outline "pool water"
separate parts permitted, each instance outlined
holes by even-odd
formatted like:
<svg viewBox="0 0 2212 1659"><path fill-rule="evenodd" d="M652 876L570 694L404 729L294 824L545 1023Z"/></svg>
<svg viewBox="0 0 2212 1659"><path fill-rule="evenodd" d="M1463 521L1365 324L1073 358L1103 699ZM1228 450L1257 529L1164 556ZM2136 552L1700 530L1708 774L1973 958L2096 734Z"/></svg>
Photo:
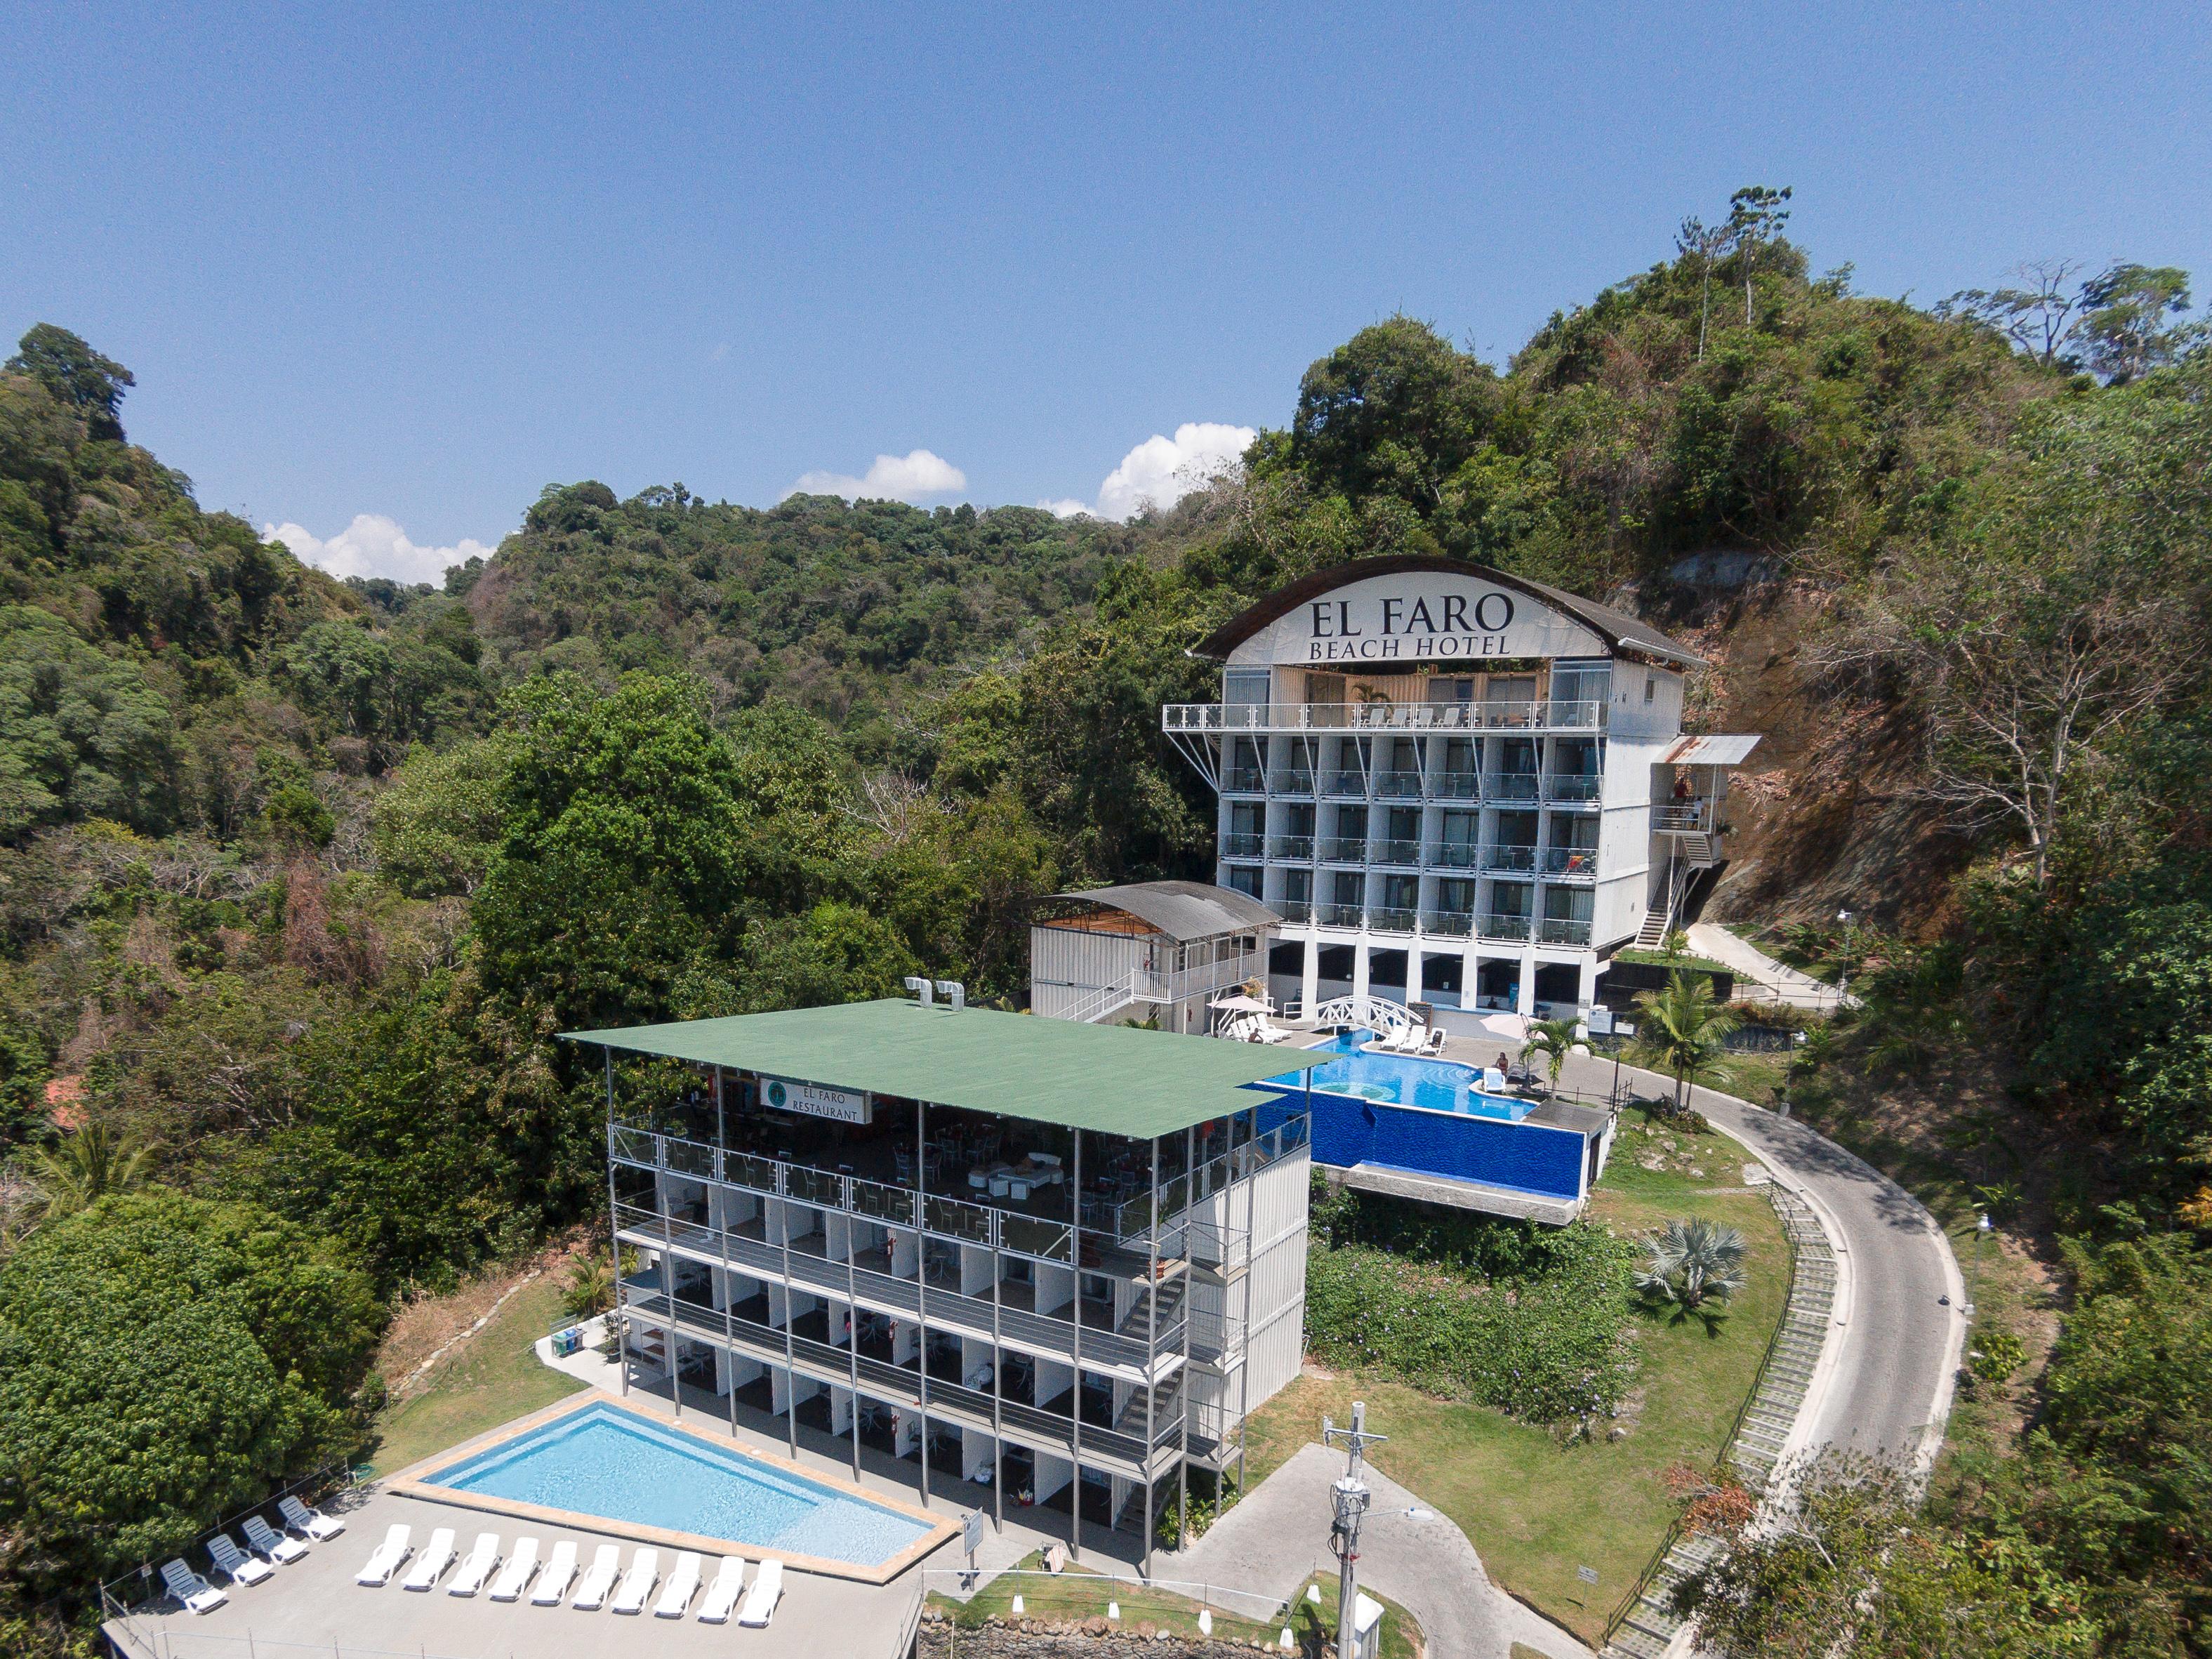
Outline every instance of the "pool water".
<svg viewBox="0 0 2212 1659"><path fill-rule="evenodd" d="M1308 1053L1315 1057L1311 1086L1316 1090L1382 1103L1518 1122L1534 1109L1534 1103L1481 1091L1481 1073L1475 1068L1455 1062L1401 1055L1361 1052L1361 1045L1374 1040L1376 1033L1363 1030L1346 1033ZM1302 1075L1295 1072L1270 1080L1277 1086L1301 1087Z"/></svg>
<svg viewBox="0 0 2212 1659"><path fill-rule="evenodd" d="M427 1477L436 1485L492 1498L865 1566L878 1566L926 1535L931 1528L907 1516L714 1447L684 1431L663 1428L621 1408L602 1403L584 1407Z"/></svg>

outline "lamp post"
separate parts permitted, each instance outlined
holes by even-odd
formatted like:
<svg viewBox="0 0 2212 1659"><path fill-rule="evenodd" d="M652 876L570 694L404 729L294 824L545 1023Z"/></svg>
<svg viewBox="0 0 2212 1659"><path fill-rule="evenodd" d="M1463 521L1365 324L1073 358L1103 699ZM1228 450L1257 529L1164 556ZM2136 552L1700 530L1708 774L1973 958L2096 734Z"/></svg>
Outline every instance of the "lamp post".
<svg viewBox="0 0 2212 1659"><path fill-rule="evenodd" d="M1990 1214L1985 1212L1979 1214L1977 1220L1973 1281L1964 1314L1970 1320L1975 1316L1984 1240L1994 1229Z"/></svg>
<svg viewBox="0 0 2212 1659"><path fill-rule="evenodd" d="M1613 1082L1608 1104L1616 1113L1620 1108L1621 1038L1618 1028L1608 1006L1601 1003L1593 1005L1591 1013L1605 1015L1606 1033L1613 1044L1614 1063Z"/></svg>
<svg viewBox="0 0 2212 1659"><path fill-rule="evenodd" d="M1853 913L1846 908L1840 908L1837 914L1838 922L1844 931L1843 948L1844 955L1842 971L1839 976L1838 991L1839 1000L1847 988L1855 959L1852 940L1853 933Z"/></svg>

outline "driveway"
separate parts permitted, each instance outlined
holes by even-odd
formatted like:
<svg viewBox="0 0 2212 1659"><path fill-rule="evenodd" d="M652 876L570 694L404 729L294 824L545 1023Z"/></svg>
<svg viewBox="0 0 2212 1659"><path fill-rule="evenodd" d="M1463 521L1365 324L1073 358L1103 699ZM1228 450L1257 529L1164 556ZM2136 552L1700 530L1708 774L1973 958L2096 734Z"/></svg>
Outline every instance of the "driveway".
<svg viewBox="0 0 2212 1659"><path fill-rule="evenodd" d="M1370 1465L1364 1473L1373 1499L1362 1533L1360 1583L1407 1608L1420 1623L1434 1659L1505 1659L1516 1640L1557 1659L1587 1659L1589 1649L1492 1584L1474 1549L1457 1526ZM1328 1547L1332 1513L1329 1487L1346 1467L1343 1451L1309 1443L1255 1488L1188 1552L1155 1563L1162 1578L1233 1585L1287 1599L1316 1571L1334 1576L1337 1565Z"/></svg>
<svg viewBox="0 0 2212 1659"><path fill-rule="evenodd" d="M1965 1342L1964 1285L1948 1239L1929 1212L1899 1185L1803 1123L1701 1087L1692 1091L1691 1103L1712 1122L1747 1145L1813 1204L1844 1261L1849 1289L1840 1298L1820 1385L1793 1441L1904 1456L1930 1466L1940 1444ZM1570 1086L1601 1094L1611 1085L1612 1060L1578 1055L1571 1060L1564 1080ZM1672 1092L1672 1080L1652 1073L1624 1067L1643 1093Z"/></svg>

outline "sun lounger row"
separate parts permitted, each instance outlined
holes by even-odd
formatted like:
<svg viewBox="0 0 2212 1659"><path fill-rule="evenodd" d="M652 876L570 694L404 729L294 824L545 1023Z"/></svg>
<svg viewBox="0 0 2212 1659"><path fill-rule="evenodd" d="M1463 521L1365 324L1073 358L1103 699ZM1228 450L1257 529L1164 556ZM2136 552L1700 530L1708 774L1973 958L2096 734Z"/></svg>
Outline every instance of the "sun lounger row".
<svg viewBox="0 0 2212 1659"><path fill-rule="evenodd" d="M659 1587L653 1614L664 1619L684 1619L700 1590L705 1561L696 1552L679 1552L665 1583L659 1575L660 1552L649 1547L635 1550L627 1571L622 1571L618 1546L600 1544L579 1577L579 1546L572 1540L558 1540L540 1565L539 1540L526 1535L517 1539L513 1554L501 1559L498 1534L482 1532L447 1587L450 1595L471 1597L486 1589L494 1601L520 1601L527 1590L532 1606L568 1605L575 1609L639 1615ZM773 1559L762 1562L748 1590L741 1558L720 1559L696 1614L702 1622L727 1623L734 1612L741 1626L766 1627L781 1592L782 1563ZM437 1528L401 1582L404 1589L428 1593L454 1561L454 1530ZM410 1553L411 1528L395 1522L357 1577L357 1583L379 1588L388 1583Z"/></svg>
<svg viewBox="0 0 2212 1659"><path fill-rule="evenodd" d="M276 1567L297 1561L308 1553L308 1540L321 1541L337 1536L346 1529L343 1520L309 1508L295 1497L287 1497L277 1503L287 1531L280 1532L258 1514L246 1516L240 1528L247 1541L245 1549L227 1532L215 1533L207 1544L211 1564L235 1588L256 1584L274 1575ZM226 1602L228 1595L179 1558L163 1565L162 1577L165 1587L179 1603L196 1614L210 1612Z"/></svg>
<svg viewBox="0 0 2212 1659"><path fill-rule="evenodd" d="M1367 1052L1373 1052L1431 1056L1441 1053L1446 1035L1440 1028L1409 1024L1396 1028L1366 1045Z"/></svg>

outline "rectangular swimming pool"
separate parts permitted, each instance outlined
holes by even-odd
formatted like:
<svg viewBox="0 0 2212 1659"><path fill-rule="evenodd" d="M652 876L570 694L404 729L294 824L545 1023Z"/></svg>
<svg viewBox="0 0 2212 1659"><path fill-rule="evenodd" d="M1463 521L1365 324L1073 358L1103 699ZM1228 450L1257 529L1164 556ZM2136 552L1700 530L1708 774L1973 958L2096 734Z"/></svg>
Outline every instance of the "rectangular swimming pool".
<svg viewBox="0 0 2212 1659"><path fill-rule="evenodd" d="M1363 1045L1375 1039L1375 1032L1361 1030L1346 1033L1307 1053L1313 1056L1312 1089L1376 1102L1519 1123L1534 1109L1534 1103L1482 1091L1480 1072L1461 1063L1409 1056L1363 1052ZM1272 1086L1303 1087L1303 1073L1292 1073L1269 1080Z"/></svg>
<svg viewBox="0 0 2212 1659"><path fill-rule="evenodd" d="M916 1517L769 1465L602 1400L550 1419L455 1463L433 1468L419 1478L433 1497L438 1489L575 1516L582 1522L597 1518L784 1554L877 1569L926 1538L935 1528Z"/></svg>

